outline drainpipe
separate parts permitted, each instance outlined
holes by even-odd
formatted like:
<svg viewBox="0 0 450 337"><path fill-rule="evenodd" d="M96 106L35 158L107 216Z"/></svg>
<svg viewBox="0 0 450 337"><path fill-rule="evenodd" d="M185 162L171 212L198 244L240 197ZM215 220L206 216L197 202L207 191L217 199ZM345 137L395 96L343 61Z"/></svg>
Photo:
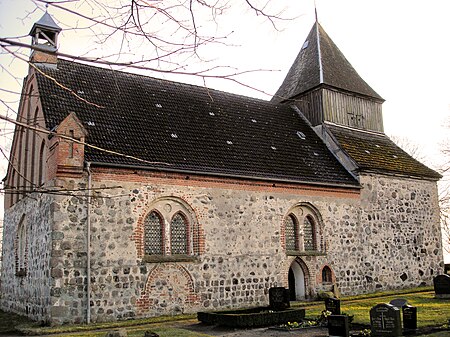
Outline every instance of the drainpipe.
<svg viewBox="0 0 450 337"><path fill-rule="evenodd" d="M87 220L86 218L87 228L87 268L86 272L87 278L87 313L86 320L87 324L90 324L91 320L90 306L91 296L90 292L91 288L91 259L90 255L91 235L90 211L91 197L91 190L92 184L90 167L91 163L87 161L86 166L86 170L88 174L87 199Z"/></svg>

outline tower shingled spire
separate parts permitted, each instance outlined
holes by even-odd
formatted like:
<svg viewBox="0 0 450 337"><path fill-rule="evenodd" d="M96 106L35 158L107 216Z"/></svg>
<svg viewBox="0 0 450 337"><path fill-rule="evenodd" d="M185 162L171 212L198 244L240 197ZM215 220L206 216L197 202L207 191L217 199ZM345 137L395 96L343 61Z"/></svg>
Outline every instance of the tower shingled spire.
<svg viewBox="0 0 450 337"><path fill-rule="evenodd" d="M383 131L381 111L381 105L384 100L362 79L350 63L331 39L319 23L316 15L316 20L305 41L297 57L282 84L271 100L277 103L286 102L295 104L314 126L327 122L376 131Z"/></svg>

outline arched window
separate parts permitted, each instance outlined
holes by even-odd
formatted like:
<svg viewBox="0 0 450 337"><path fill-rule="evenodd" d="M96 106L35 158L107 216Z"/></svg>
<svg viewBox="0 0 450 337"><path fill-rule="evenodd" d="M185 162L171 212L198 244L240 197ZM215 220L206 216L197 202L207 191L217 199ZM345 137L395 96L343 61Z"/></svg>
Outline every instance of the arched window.
<svg viewBox="0 0 450 337"><path fill-rule="evenodd" d="M171 247L171 252L174 256L174 254L189 254L188 229L188 225L187 221L185 217L182 213L178 213L173 216L171 223L171 241L170 239Z"/></svg>
<svg viewBox="0 0 450 337"><path fill-rule="evenodd" d="M315 251L324 252L322 223L321 217L319 211L313 206L308 203L299 203L291 208L284 219L282 231L284 234L286 252L290 255L299 255L299 252L310 252Z"/></svg>
<svg viewBox="0 0 450 337"><path fill-rule="evenodd" d="M161 218L157 212L153 211L145 218L144 225L144 253L148 255L163 255L164 249L164 229L163 222Z"/></svg>
<svg viewBox="0 0 450 337"><path fill-rule="evenodd" d="M298 250L299 246L298 241L298 226L297 221L294 215L290 214L285 218L285 236L286 250L291 251L293 251Z"/></svg>
<svg viewBox="0 0 450 337"><path fill-rule="evenodd" d="M11 164L11 169L12 171L10 183L8 187L11 191L9 195L8 196L9 201L10 199L9 206L11 206L15 203L15 199L16 175L16 171L13 165L15 164Z"/></svg>
<svg viewBox="0 0 450 337"><path fill-rule="evenodd" d="M201 238L201 234L195 213L191 207L184 201L175 197L170 196L159 198L150 205L151 212L143 219L142 227L138 224L136 235L136 241L138 249L138 256L142 256L146 261L153 262L168 260L185 260L189 261L201 252L204 247L204 242Z"/></svg>
<svg viewBox="0 0 450 337"><path fill-rule="evenodd" d="M328 266L324 266L322 270L322 283L332 283L332 274L331 270Z"/></svg>
<svg viewBox="0 0 450 337"><path fill-rule="evenodd" d="M40 179L36 181L36 172L39 172L39 169L36 169L37 150L38 144L36 144L37 132L33 130L32 137L32 145L31 166L31 179L30 179L33 185L33 186L42 184L41 183ZM32 126L37 127L37 122L39 110L40 109L36 108L35 111L33 119ZM38 162L38 165L40 165L40 162Z"/></svg>
<svg viewBox="0 0 450 337"><path fill-rule="evenodd" d="M17 232L16 243L17 241L16 250L16 272L18 276L23 276L26 274L27 260L27 228L25 218L23 215L22 218L18 225Z"/></svg>
<svg viewBox="0 0 450 337"><path fill-rule="evenodd" d="M24 133L23 127L19 126L18 126L17 130L19 135L19 139L18 143L19 145L18 158L16 166L17 170L16 181L16 185L15 183L16 191L15 200L17 203L20 199L20 196L23 191L23 183L24 183L22 178L23 172L23 131Z"/></svg>
<svg viewBox="0 0 450 337"><path fill-rule="evenodd" d="M45 166L46 166L44 153L45 151L45 141L43 140L41 144L39 155L39 163L38 182L39 187L45 183L45 175L44 177L45 171Z"/></svg>
<svg viewBox="0 0 450 337"><path fill-rule="evenodd" d="M314 221L310 216L306 216L304 219L304 231L303 229L304 237L304 250L306 251L310 251L315 250L315 226Z"/></svg>

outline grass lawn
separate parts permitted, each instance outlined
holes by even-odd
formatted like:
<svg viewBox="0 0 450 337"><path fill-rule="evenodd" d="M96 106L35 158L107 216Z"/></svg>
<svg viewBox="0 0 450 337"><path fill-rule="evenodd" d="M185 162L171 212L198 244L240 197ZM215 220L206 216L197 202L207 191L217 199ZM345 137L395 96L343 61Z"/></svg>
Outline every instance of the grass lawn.
<svg viewBox="0 0 450 337"><path fill-rule="evenodd" d="M183 325L195 324L197 321L195 315L175 316L169 316L109 323L101 323L88 325L78 325L51 327L40 327L31 324L28 320L16 315L0 312L0 334L11 333L16 325L22 325L21 331L30 335L57 334L64 333L64 337L87 336L105 336L106 331L122 328L126 329L129 336L135 337L144 335L145 331L150 330L157 333L162 337L209 337L209 335L183 329ZM418 307L418 324L419 328L431 326L441 326L447 323L450 318L450 300L440 300L434 298L434 292L429 288L422 288L406 291L393 291L345 298L341 298L341 311L354 316L354 323L370 325L369 311L375 304L387 303L396 298L403 298L407 300L409 305ZM325 309L323 301L318 302L295 302L294 307L304 307L308 318L316 318ZM430 337L442 337L450 335L449 330L426 335Z"/></svg>
<svg viewBox="0 0 450 337"><path fill-rule="evenodd" d="M343 298L341 302L341 311L354 316L354 323L369 325L370 321L369 311L374 305L382 303L388 303L392 300L398 298L403 298L407 300L409 305L417 306L418 323L418 327L437 326L447 324L450 318L450 300L434 299L434 291L419 291L421 292L405 293L402 294L390 292L379 293L377 297L373 297L361 296L361 298L356 297L352 297L348 299ZM309 305L299 304L307 308L307 318L314 318L320 315L321 311L325 309L323 302L322 303Z"/></svg>
<svg viewBox="0 0 450 337"><path fill-rule="evenodd" d="M32 321L22 316L17 315L10 313L6 313L0 310L0 335L4 335L6 334L13 333L16 331L15 327L21 325L29 325L33 323Z"/></svg>

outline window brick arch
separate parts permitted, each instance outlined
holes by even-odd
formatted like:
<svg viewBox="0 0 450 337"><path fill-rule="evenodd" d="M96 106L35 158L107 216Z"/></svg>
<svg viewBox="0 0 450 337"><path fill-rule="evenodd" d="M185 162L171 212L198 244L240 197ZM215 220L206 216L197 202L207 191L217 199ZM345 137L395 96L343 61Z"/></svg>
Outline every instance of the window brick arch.
<svg viewBox="0 0 450 337"><path fill-rule="evenodd" d="M169 258L172 256L192 256L201 254L204 244L203 233L200 228L195 212L185 201L179 198L170 196L159 198L150 203L147 207L148 212L144 213L138 221L134 236L136 243L138 257L151 261L158 257Z"/></svg>
<svg viewBox="0 0 450 337"><path fill-rule="evenodd" d="M295 205L289 210L284 218L283 223L282 233L284 233L284 246L287 251L297 251L301 252L316 251L324 252L322 232L322 220L319 212L315 207L307 203L300 203Z"/></svg>

